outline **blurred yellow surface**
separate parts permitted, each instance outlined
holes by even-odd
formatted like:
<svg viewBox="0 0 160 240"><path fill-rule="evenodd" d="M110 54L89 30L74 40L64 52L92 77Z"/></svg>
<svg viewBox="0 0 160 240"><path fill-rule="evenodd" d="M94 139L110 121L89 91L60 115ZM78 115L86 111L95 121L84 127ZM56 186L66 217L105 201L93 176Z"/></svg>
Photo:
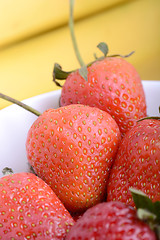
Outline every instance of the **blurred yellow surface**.
<svg viewBox="0 0 160 240"><path fill-rule="evenodd" d="M20 5L16 5L16 13L12 8L8 11L7 4L14 1L0 1L3 7L3 15L0 15L0 91L10 96L21 100L46 92L58 89L52 81L52 74L54 63L57 62L67 71L80 67L76 59L72 44L68 25L69 5L69 1L51 1L47 0L43 1L39 0L39 9L36 1L17 1ZM99 53L95 46L103 40L109 44L110 54L118 53L123 55L135 50L135 54L128 59L136 68L143 80L160 80L160 0L107 1L103 0L96 1L90 0L77 0L75 3L75 32L79 48L83 58L86 63L93 61L93 52ZM0 99L0 110L10 104ZM13 12L13 16L9 16L5 18L5 10L8 14ZM18 11L19 7L24 10L22 12ZM16 24L18 18L20 25ZM6 3L6 10L5 7L4 2ZM12 18L14 24L12 25Z"/></svg>
<svg viewBox="0 0 160 240"><path fill-rule="evenodd" d="M69 0L26 0L28 1L22 0L0 0L0 48L13 43L19 40L34 36L38 34L43 33L49 30L52 30L61 26L68 22L69 10ZM76 0L75 3L74 14L76 20L83 18L115 6L120 3L134 1L132 0L97 0Z"/></svg>

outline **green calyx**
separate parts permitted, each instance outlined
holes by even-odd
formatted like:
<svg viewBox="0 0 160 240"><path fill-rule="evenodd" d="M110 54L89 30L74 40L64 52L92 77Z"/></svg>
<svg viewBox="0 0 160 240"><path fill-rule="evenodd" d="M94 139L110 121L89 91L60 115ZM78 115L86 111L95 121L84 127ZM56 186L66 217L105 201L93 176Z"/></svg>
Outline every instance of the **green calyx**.
<svg viewBox="0 0 160 240"><path fill-rule="evenodd" d="M137 210L137 215L139 219L147 223L150 227L156 234L158 240L160 239L160 201L152 202L150 198L145 194L142 191L134 189L135 188L130 188L131 194Z"/></svg>
<svg viewBox="0 0 160 240"><path fill-rule="evenodd" d="M4 176L10 175L14 173L12 169L13 168L6 167L5 168L4 167L2 171L3 175Z"/></svg>
<svg viewBox="0 0 160 240"><path fill-rule="evenodd" d="M100 42L97 46L97 48L104 54L98 58L95 53L94 56L95 60L91 62L86 65L81 66L81 68L74 70L70 71L66 71L62 70L62 67L57 63L54 64L53 75L53 81L57 86L62 87L62 85L56 80L65 80L72 72L79 71L79 73L87 82L88 80L87 78L88 72L87 68L93 64L95 62L100 61L107 57L117 57L126 58L130 56L135 52L133 51L126 55L121 55L117 54L113 55L107 55L109 51L108 46L105 42Z"/></svg>

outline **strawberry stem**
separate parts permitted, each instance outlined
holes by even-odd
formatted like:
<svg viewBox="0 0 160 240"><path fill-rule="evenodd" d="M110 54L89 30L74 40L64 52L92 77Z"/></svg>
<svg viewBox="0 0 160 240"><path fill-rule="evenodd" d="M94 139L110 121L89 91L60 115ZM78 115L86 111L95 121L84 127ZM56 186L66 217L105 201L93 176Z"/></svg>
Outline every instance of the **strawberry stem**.
<svg viewBox="0 0 160 240"><path fill-rule="evenodd" d="M97 46L99 49L103 54L103 56L98 58L96 55L97 54L94 54L95 60L89 63L90 64L85 64L80 54L77 43L74 30L74 19L73 14L74 4L74 0L70 0L70 8L69 23L69 27L72 41L76 56L79 63L81 67L82 68L71 71L67 72L62 70L62 67L57 63L54 64L53 77L53 81L57 86L62 87L62 85L55 79L61 80L65 80L72 72L77 71L78 71L81 76L87 81L88 81L88 71L87 67L91 66L95 61L100 61L107 57L108 51L108 45L104 42L100 42ZM125 56L117 54L108 56L109 57L120 57L125 58L130 56L135 52L133 51Z"/></svg>
<svg viewBox="0 0 160 240"><path fill-rule="evenodd" d="M72 41L76 56L79 63L81 67L79 70L79 74L87 81L88 81L87 77L88 73L87 67L84 62L80 54L77 43L75 36L74 27L73 11L74 5L74 0L70 0L70 10L69 25L71 36Z"/></svg>
<svg viewBox="0 0 160 240"><path fill-rule="evenodd" d="M30 112L35 114L35 115L39 116L42 114L40 112L29 106L15 99L4 94L0 93L0 98L1 98L8 101L13 103L25 109Z"/></svg>
<svg viewBox="0 0 160 240"><path fill-rule="evenodd" d="M78 60L81 67L85 66L85 63L84 63L82 58L81 57L78 47L77 42L75 37L74 26L73 12L74 4L74 0L70 0L70 12L69 25L71 36L73 45L77 59Z"/></svg>

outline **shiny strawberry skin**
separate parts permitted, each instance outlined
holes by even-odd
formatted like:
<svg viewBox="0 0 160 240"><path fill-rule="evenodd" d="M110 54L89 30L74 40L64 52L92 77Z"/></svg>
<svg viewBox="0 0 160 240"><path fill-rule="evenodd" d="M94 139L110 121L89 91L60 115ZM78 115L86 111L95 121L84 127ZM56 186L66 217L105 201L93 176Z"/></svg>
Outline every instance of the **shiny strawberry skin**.
<svg viewBox="0 0 160 240"><path fill-rule="evenodd" d="M5 176L0 179L0 239L37 239L41 240L48 239L46 240L55 239L65 239L66 234L74 223L74 221L68 212L60 201L49 186L43 181L32 173L16 173L16 174Z"/></svg>
<svg viewBox="0 0 160 240"><path fill-rule="evenodd" d="M133 187L137 189L142 190L151 200L156 201L160 201L160 120L146 119L138 122L136 126L127 132L119 147L119 149L109 178L107 191L108 195L107 200L110 201L114 200L118 200L130 205L134 206L134 204L130 194L129 187Z"/></svg>
<svg viewBox="0 0 160 240"><path fill-rule="evenodd" d="M91 65L88 69L88 82L83 79L80 75L78 71L74 72L68 76L66 80L62 89L61 99L60 102L61 106L80 103L81 104L97 107L111 114L111 115L116 121L123 135L128 129L134 126L137 120L141 118L146 116L146 105L145 96L141 80L137 72L133 66L128 62L125 59L113 57L108 57L103 60L97 61Z"/></svg>
<svg viewBox="0 0 160 240"><path fill-rule="evenodd" d="M106 193L106 184L108 179L108 175L121 138L119 129L115 121L108 113L104 112L99 109L81 105L71 105L66 107L62 107L58 109L50 109L43 113L35 122L29 130L26 145L28 159L34 170L44 181L48 183L56 194L61 200L69 211L75 212L79 211L83 211L87 208L101 201Z"/></svg>
<svg viewBox="0 0 160 240"><path fill-rule="evenodd" d="M81 218L77 220L75 224L67 235L65 240L89 240L93 239L100 240L107 240L105 239L112 240L156 240L156 237L153 231L149 227L148 225L138 219L136 215L136 211L133 209L120 202L104 202L96 205L86 211Z"/></svg>

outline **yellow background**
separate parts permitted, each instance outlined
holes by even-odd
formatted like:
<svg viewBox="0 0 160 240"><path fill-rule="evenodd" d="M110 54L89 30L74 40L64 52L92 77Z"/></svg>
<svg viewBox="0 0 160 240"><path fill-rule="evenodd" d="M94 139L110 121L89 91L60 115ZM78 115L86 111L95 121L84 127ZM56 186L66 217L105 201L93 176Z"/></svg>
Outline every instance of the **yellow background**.
<svg viewBox="0 0 160 240"><path fill-rule="evenodd" d="M21 100L46 92L58 89L52 81L52 74L54 63L57 62L67 71L72 70L79 67L73 48L68 25L69 11L69 0L30 0L26 1L22 0L0 0L0 92ZM110 54L118 53L123 55L127 54L133 50L136 52L127 60L135 66L140 75L143 80L160 80L160 0L84 0L75 0L75 7L74 11L75 23L75 32L78 44L83 60L87 63L93 60L93 53L101 54L95 47L99 42L104 41L108 43ZM10 104L4 100L0 100L0 110Z"/></svg>

